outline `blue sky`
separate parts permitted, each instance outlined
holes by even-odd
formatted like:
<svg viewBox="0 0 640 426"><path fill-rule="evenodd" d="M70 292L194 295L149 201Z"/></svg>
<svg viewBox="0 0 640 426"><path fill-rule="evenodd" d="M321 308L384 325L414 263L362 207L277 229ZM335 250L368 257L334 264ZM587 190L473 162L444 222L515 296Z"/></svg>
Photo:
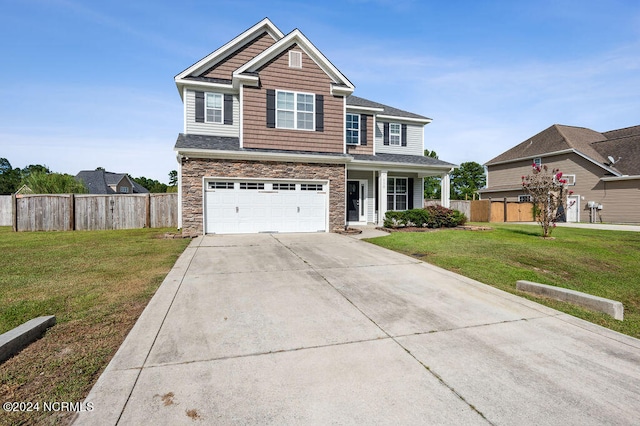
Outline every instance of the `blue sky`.
<svg viewBox="0 0 640 426"><path fill-rule="evenodd" d="M173 147L178 133L182 131L182 104L172 77L267 16L286 34L297 27L356 85L355 95L434 118L425 128L425 147L437 152L440 158L457 164L468 161L485 162L514 145L556 123L604 131L640 124L640 2L635 0L449 1L378 0L272 1L176 1L0 0L0 79L0 157L7 157L14 168L43 163L56 172L75 174L80 170L101 167L167 182L169 170L177 169Z"/></svg>

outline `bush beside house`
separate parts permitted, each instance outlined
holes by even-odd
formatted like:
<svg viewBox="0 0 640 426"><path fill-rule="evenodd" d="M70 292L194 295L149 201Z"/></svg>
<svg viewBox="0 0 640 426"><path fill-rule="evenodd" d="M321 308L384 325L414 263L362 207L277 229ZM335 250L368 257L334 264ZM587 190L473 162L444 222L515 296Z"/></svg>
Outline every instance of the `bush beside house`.
<svg viewBox="0 0 640 426"><path fill-rule="evenodd" d="M422 209L413 209L402 211L388 211L385 215L384 226L388 228L411 227L431 228L454 227L464 225L467 220L466 216L458 210L453 210L440 206L428 206Z"/></svg>

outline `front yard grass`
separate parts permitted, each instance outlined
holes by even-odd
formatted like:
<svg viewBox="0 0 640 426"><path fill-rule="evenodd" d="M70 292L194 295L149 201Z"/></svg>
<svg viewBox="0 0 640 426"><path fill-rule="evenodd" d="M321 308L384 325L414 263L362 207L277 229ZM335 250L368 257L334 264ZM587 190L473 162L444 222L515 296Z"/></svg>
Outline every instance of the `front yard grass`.
<svg viewBox="0 0 640 426"><path fill-rule="evenodd" d="M85 397L120 345L150 299L190 240L159 238L168 230L156 229L144 229L117 231L36 232L13 233L10 228L2 227L0 233L0 334L5 332L32 318L45 315L56 315L57 323L43 337L0 365L0 401L49 402L81 402ZM1 413L2 424L45 424L66 423L69 413L45 413L41 411L26 413Z"/></svg>
<svg viewBox="0 0 640 426"><path fill-rule="evenodd" d="M490 223L492 231L462 231L445 229L433 232L410 233L396 232L384 237L369 239L369 242L397 251L495 287L536 301L548 306L640 339L640 233L557 227L553 232L553 241L540 238L540 226L499 224ZM515 290L516 280L525 280L562 287L622 302L624 306L624 321L618 321L605 314L593 312L565 303L529 295Z"/></svg>

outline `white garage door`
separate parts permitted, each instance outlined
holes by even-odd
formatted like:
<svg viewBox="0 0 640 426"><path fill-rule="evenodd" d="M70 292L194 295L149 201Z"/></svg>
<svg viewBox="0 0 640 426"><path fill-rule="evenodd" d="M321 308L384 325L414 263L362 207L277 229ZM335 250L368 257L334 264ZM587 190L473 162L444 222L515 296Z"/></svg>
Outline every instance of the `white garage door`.
<svg viewBox="0 0 640 426"><path fill-rule="evenodd" d="M314 181L305 182L242 180L217 180L205 180L205 232L221 234L237 233L280 232L325 232L327 227L327 183Z"/></svg>

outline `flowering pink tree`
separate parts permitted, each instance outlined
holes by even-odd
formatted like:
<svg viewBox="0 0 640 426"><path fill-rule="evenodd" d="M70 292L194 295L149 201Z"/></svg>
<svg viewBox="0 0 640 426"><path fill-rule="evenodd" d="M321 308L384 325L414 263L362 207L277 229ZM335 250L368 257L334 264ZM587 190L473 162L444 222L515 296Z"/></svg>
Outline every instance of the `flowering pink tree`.
<svg viewBox="0 0 640 426"><path fill-rule="evenodd" d="M534 206L536 214L536 219L542 228L544 238L550 237L552 231L559 216L559 207L564 207L564 199L567 195L564 190L567 180L562 178L562 173L557 169L553 169L549 172L548 166L544 165L541 167L534 163L532 166L532 174L526 176L522 176L522 185L525 192L531 196ZM573 191L568 191L568 195L572 195Z"/></svg>

